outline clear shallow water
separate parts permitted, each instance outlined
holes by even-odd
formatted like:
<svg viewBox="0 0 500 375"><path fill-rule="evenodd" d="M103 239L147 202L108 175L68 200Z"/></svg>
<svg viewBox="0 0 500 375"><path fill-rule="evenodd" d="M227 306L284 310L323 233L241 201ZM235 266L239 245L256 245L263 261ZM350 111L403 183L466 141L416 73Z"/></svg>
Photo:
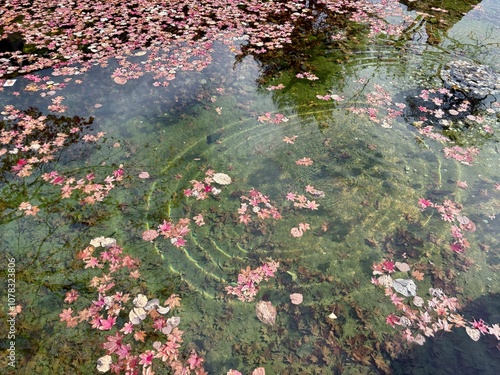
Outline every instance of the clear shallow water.
<svg viewBox="0 0 500 375"><path fill-rule="evenodd" d="M382 289L370 283L373 263L389 258L418 266L425 276L416 286L423 297L430 286L442 287L448 295L460 298L466 319L483 319L491 324L498 323L498 224L499 196L498 122L492 114L485 117L495 134L470 131L470 142L482 150L471 167L443 157L443 144L419 135L413 123L418 120L409 109L392 121L382 122L387 109L379 105L379 124L347 109L372 107L365 94L386 90L394 102L405 103L408 109L423 88L441 87L436 75L444 61L465 57L489 64L498 71L498 35L489 31L499 29L488 15L495 11L495 2L482 4L486 11L473 11L442 36L442 43L430 46L417 38L399 47L374 45L355 51L343 62L345 52L320 48L310 62L319 81L298 80L291 71L277 74L268 84L285 84L284 90L270 92L255 84L262 74L256 61L248 57L237 65L221 52L216 62L202 74L179 75L169 88L153 88L146 78L120 86L109 86L109 71L92 69L82 84L65 91L68 114L94 118L93 130L108 134L98 145L76 144L65 150L53 169L109 174L113 167L123 163L126 177L103 204L84 208L57 200L55 192L44 197L34 187L20 194L39 204L48 199L46 207L37 217L21 217L1 225L3 248L16 258L17 297L24 310L17 324L19 373L64 373L68 368L84 374L94 370L100 333L83 327L69 330L59 319L65 293L74 287L89 300L95 297L85 285L98 272L84 269L74 256L96 236L114 237L128 252L140 258L142 278L129 290L133 294L143 292L166 299L171 293L180 293L184 301L180 315L186 343L204 354L207 372L220 375L235 367L244 373L263 365L270 374L323 373L429 373L429 368L443 367L442 373L495 373L499 354L490 335L472 343L461 328L452 334L441 332L422 347L411 348L408 357L398 358L399 340L384 318L396 309ZM224 293L225 286L236 282L238 272L248 265L253 268L270 258L281 261L277 278L263 284L257 299L269 300L279 309L276 326L268 327L255 318L255 303L242 303ZM446 198L461 204L466 215L476 224L477 230L467 236L472 245L463 256L449 252L450 229L431 208L421 213L417 202L422 196L440 204ZM141 240L142 232L159 224L166 218L192 217L202 212L206 226L191 226L186 247L177 249L167 240L159 238L152 244ZM284 219L246 226L238 222L239 198L253 187L264 193L281 212ZM182 196L192 179L202 180L208 168L231 175L233 184L222 187L220 195L202 201ZM318 210L296 209L285 197L288 192L304 194L306 184L324 192L324 198L316 198ZM11 98L7 89L2 94L2 104L47 106L50 102L36 93ZM267 112L283 114L290 120L277 124L257 120ZM290 229L305 221L312 228L300 238L291 237ZM316 95L326 95L330 91L345 98L339 102L317 100ZM303 293L305 302L295 307L289 303L289 293ZM307 156L315 162L310 166L299 166L294 162ZM282 139L296 135L295 144L286 144ZM483 103L484 109L495 108L490 98ZM457 181L467 181L468 189L457 188ZM487 46L474 41L487 35ZM145 170L151 178L137 178ZM484 28L471 27L479 21ZM338 319L327 318L334 311Z"/></svg>

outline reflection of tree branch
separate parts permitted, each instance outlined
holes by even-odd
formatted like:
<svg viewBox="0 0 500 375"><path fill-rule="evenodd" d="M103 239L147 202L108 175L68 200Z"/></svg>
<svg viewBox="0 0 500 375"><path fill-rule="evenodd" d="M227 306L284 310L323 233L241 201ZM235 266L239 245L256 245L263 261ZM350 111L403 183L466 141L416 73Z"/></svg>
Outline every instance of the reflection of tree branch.
<svg viewBox="0 0 500 375"><path fill-rule="evenodd" d="M444 2L440 0L417 1L409 0L399 0L399 2L407 7L408 11L415 11L423 13L427 15L425 25L425 27L428 37L427 43L435 46L442 42L440 32L442 31L446 32L448 30L458 22L481 1L477 0L468 0Z"/></svg>

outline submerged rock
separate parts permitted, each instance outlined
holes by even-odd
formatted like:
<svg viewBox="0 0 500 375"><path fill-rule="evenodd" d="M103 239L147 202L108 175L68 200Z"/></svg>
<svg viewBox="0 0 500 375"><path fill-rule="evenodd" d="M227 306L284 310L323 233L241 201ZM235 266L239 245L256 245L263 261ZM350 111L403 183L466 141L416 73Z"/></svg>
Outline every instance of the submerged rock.
<svg viewBox="0 0 500 375"><path fill-rule="evenodd" d="M470 99L482 99L489 95L500 93L500 74L497 73L490 67L463 60L456 60L447 63L440 71L440 76L447 88L456 90L461 92Z"/></svg>
<svg viewBox="0 0 500 375"><path fill-rule="evenodd" d="M393 280L393 287L396 291L397 292L405 296L406 297L411 296L415 297L416 295L416 284L410 279L397 279Z"/></svg>

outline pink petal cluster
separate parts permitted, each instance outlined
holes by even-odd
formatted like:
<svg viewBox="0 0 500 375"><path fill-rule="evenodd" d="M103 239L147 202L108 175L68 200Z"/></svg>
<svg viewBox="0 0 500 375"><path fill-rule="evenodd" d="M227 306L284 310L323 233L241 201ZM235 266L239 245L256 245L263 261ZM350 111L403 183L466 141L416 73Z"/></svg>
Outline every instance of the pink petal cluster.
<svg viewBox="0 0 500 375"><path fill-rule="evenodd" d="M203 200L207 198L211 195L214 196L218 195L221 191L217 186L211 185L215 182L212 177L215 172L212 170L207 170L205 174L206 176L202 181L194 180L190 181L192 187L184 190L184 195L187 197L194 197L198 200Z"/></svg>
<svg viewBox="0 0 500 375"><path fill-rule="evenodd" d="M248 193L248 195L244 195L240 197L241 202L238 210L239 218L239 222L247 225L255 219L262 221L268 219L281 219L281 215L277 208L272 204L268 196L263 195L262 193L255 189L251 189Z"/></svg>
<svg viewBox="0 0 500 375"><path fill-rule="evenodd" d="M2 112L4 120L0 121L2 125L0 131L0 162L3 166L8 168L20 178L24 178L30 176L33 172L34 167L51 162L55 159L55 154L68 145L78 140L79 136L77 133L85 126L90 125L87 123L83 123L80 128L75 128L69 129L68 123L52 115L46 116L39 112L31 110L22 111L17 109L11 105L7 105ZM52 134L48 139L47 134ZM55 121L59 121L56 126Z"/></svg>
<svg viewBox="0 0 500 375"><path fill-rule="evenodd" d="M185 246L186 242L185 237L190 231L189 225L191 220L188 218L180 218L176 224L170 221L164 220L162 224L158 225L158 228L155 230L150 229L143 232L142 235L143 240L148 241L152 241L161 235L166 239L170 239L170 241L173 245L177 247L181 247Z"/></svg>
<svg viewBox="0 0 500 375"><path fill-rule="evenodd" d="M317 80L320 78L318 77L312 73L308 72L303 72L305 73L300 73L296 74L296 78L302 79L306 79L312 81Z"/></svg>
<svg viewBox="0 0 500 375"><path fill-rule="evenodd" d="M436 204L422 198L420 198L419 203L422 210L428 207L433 207L439 212L443 221L448 222L452 224L450 230L455 241L450 246L451 250L458 253L463 253L466 249L470 247L469 241L464 236L463 231L475 232L477 226L466 216L460 214L461 208L458 204L448 199L444 200L443 204Z"/></svg>
<svg viewBox="0 0 500 375"><path fill-rule="evenodd" d="M43 180L55 186L61 186L61 198L66 199L71 198L75 194L77 199L79 199L80 204L92 204L103 201L108 196L110 191L115 187L114 183L123 180L123 169L114 170L112 175L106 176L102 182L103 183L95 183L96 176L92 173L88 173L84 178L77 179L74 177L66 177L58 172L54 171L42 175Z"/></svg>
<svg viewBox="0 0 500 375"><path fill-rule="evenodd" d="M278 85L274 86L270 86L266 88L268 91L272 91L284 89L286 87L281 83Z"/></svg>
<svg viewBox="0 0 500 375"><path fill-rule="evenodd" d="M369 107L352 107L346 108L351 112L357 114L363 114L368 115L370 121L376 123L380 123L385 127L390 127L394 120L403 115L403 110L406 106L404 103L394 102L391 95L384 87L379 84L374 84L374 90L366 94L365 95L366 101ZM380 115L384 113L384 117Z"/></svg>
<svg viewBox="0 0 500 375"><path fill-rule="evenodd" d="M408 20L395 0L374 3L366 0L350 2L347 7L343 1L326 2L322 1L316 4L317 11L313 12L305 2L291 2L284 5L277 1L262 2L254 0L245 0L238 2L194 1L186 5L185 1L175 0L169 1L169 7L161 7L153 0L135 0L125 3L114 0L98 0L89 5L85 2L70 3L54 8L52 2L36 2L32 4L21 1L12 1L5 4L2 9L4 22L0 39L5 39L14 33L34 47L31 52L7 51L0 53L0 76L11 74L22 74L53 67L55 75L77 75L99 64L105 67L110 59L117 58L119 65L110 77L119 85L148 73L154 76L156 86L167 86L180 70L201 71L212 63L213 43L221 43L237 54L251 54L256 55L283 48L292 43L298 25L312 22L320 14L336 20L340 16L350 21L367 25L370 38L379 33L394 35L402 32ZM105 30L107 35L121 36L102 40L102 34L95 30ZM306 79L314 79L311 73L302 73ZM385 21L386 17L391 17L391 22ZM147 26L141 21L147 18ZM238 42L245 37L246 43ZM323 21L324 26L331 23Z"/></svg>
<svg viewBox="0 0 500 375"><path fill-rule="evenodd" d="M285 115L278 113L276 113L273 118L270 112L266 112L265 114L258 117L258 121L264 123L271 123L278 124L284 122L288 122L289 120Z"/></svg>
<svg viewBox="0 0 500 375"><path fill-rule="evenodd" d="M456 145L452 147L447 147L443 149L444 157L447 158L451 158L456 160L465 165L471 165L474 160L474 157L479 154L479 149L476 147L463 147Z"/></svg>
<svg viewBox="0 0 500 375"><path fill-rule="evenodd" d="M90 246L79 252L77 258L87 264L91 262L105 269L101 277L96 276L91 280L90 285L98 294L96 299L74 315L75 311L71 308L64 309L59 315L61 321L66 323L66 327L74 327L82 322L87 322L94 330L106 332L105 340L101 346L105 351L106 355L98 360L98 370L110 370L114 373L145 374L154 374L153 367L155 362L162 361L175 373L207 375L203 367L204 359L198 355L195 350L191 350L189 356L184 357L180 351L183 333L178 327L181 318L173 316L167 319L162 316L171 309L180 305L178 296L174 294L163 304L168 308L160 307L158 299L149 300L143 295L139 295L132 300L129 293L119 291L111 292L120 282L119 270L125 269L137 271L139 264L138 260L122 253L122 248L115 244L105 248L98 254L94 254L96 247ZM79 295L77 290L71 290L66 294L65 303L75 303ZM108 358L109 369L104 369L102 365L104 358ZM150 346L144 350L144 346L138 347L138 342L146 343ZM147 343L146 337L154 337L155 342ZM142 316L136 321L132 320L132 316ZM130 274L129 278L135 278Z"/></svg>
<svg viewBox="0 0 500 375"><path fill-rule="evenodd" d="M40 209L38 206L35 206L28 202L23 202L19 205L18 210L23 211L26 216L36 216Z"/></svg>
<svg viewBox="0 0 500 375"><path fill-rule="evenodd" d="M305 166L310 166L314 164L313 160L308 157L304 157L304 158L297 160L294 162L298 165Z"/></svg>
<svg viewBox="0 0 500 375"><path fill-rule="evenodd" d="M247 268L242 270L238 277L237 286L227 286L225 289L228 294L237 296L240 301L245 302L249 302L253 301L259 290L259 285L263 280L268 281L270 277L274 277L280 262L270 261L255 269L251 269L247 265Z"/></svg>
<svg viewBox="0 0 500 375"><path fill-rule="evenodd" d="M286 200L293 202L293 206L296 208L303 209L317 210L319 208L319 204L314 200L309 200L305 195L291 192L286 194ZM307 185L305 189L306 192L317 198L324 198L325 194L324 192L315 188L311 185Z"/></svg>

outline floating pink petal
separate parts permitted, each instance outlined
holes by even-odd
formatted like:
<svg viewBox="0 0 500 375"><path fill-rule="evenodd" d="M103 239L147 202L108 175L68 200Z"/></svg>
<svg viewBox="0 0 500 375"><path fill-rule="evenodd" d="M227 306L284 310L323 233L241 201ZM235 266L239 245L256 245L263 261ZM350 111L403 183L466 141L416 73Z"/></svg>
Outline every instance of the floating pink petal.
<svg viewBox="0 0 500 375"><path fill-rule="evenodd" d="M410 266L406 263L400 262L396 262L395 265L398 270L402 272L406 272L410 271Z"/></svg>
<svg viewBox="0 0 500 375"><path fill-rule="evenodd" d="M297 305L301 304L303 301L303 295L299 293L294 293L290 295L290 299L292 304Z"/></svg>
<svg viewBox="0 0 500 375"><path fill-rule="evenodd" d="M139 178L144 179L148 179L150 177L149 173L144 171L145 172L141 172L139 175Z"/></svg>
<svg viewBox="0 0 500 375"><path fill-rule="evenodd" d="M158 238L159 233L155 230L150 229L143 232L142 235L143 240L148 241L153 241L157 236Z"/></svg>
<svg viewBox="0 0 500 375"><path fill-rule="evenodd" d="M303 235L303 231L300 229L296 227L294 227L291 229L291 233L293 237L301 237Z"/></svg>
<svg viewBox="0 0 500 375"><path fill-rule="evenodd" d="M123 85L127 83L127 79L124 77L119 76L114 78L114 82L117 84Z"/></svg>
<svg viewBox="0 0 500 375"><path fill-rule="evenodd" d="M265 375L265 369L263 367L259 367L259 368L254 369L252 373L252 375Z"/></svg>

